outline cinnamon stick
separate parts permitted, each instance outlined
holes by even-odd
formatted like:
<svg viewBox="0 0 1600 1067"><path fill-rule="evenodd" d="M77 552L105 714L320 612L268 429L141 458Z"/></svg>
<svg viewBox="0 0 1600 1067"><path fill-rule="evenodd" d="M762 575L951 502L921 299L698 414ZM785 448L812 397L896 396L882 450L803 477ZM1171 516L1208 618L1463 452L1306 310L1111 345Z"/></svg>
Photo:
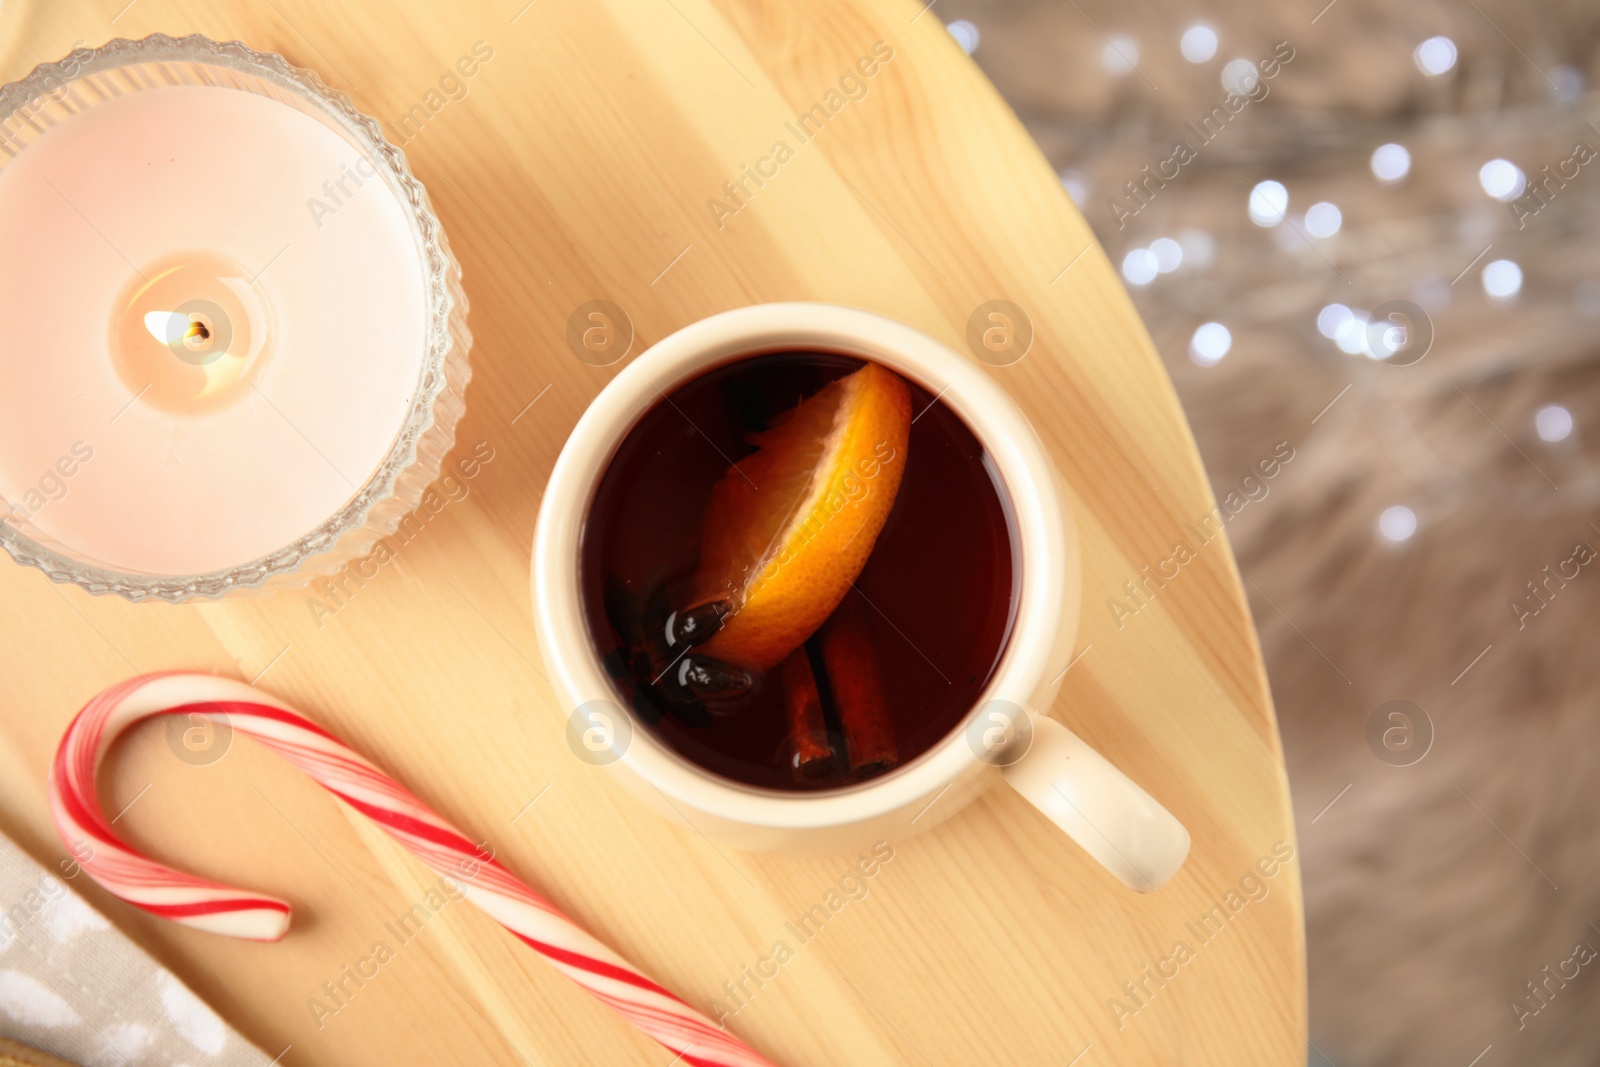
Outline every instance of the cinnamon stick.
<svg viewBox="0 0 1600 1067"><path fill-rule="evenodd" d="M818 631L818 639L824 669L844 737L850 770L859 777L877 773L898 764L898 751L893 724L888 714L881 677L873 650L867 609L859 593L851 592Z"/></svg>
<svg viewBox="0 0 1600 1067"><path fill-rule="evenodd" d="M793 746L793 767L798 778L817 778L826 775L833 767L834 757L827 735L820 693L806 648L802 646L790 654L779 667L779 678Z"/></svg>

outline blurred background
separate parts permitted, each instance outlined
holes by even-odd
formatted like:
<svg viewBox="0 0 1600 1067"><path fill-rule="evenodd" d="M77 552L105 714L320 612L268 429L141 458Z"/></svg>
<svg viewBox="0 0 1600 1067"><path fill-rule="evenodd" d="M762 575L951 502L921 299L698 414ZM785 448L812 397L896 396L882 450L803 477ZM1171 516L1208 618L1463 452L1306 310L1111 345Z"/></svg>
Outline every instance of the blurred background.
<svg viewBox="0 0 1600 1067"><path fill-rule="evenodd" d="M1595 61L1600 4L1493 0L1124 3L1120 0L944 0L933 10L1000 89L1054 165L1126 281L1175 382L1219 498L1280 440L1296 449L1295 463L1229 529L1263 645L1286 749L1305 873L1311 1000L1310 1062L1374 1066L1439 1062L1440 1049L1494 1044L1494 1063L1600 1064L1600 775L1593 770L1600 736L1600 565L1600 368L1594 336L1600 321L1600 68Z"/></svg>

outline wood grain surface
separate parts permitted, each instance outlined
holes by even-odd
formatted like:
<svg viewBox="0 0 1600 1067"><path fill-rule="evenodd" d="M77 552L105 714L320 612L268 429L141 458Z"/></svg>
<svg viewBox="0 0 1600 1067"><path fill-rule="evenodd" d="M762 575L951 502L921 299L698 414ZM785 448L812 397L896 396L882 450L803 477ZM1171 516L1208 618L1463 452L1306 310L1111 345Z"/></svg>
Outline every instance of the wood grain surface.
<svg viewBox="0 0 1600 1067"><path fill-rule="evenodd" d="M476 345L458 456L484 441L494 456L448 507L333 613L313 610L314 590L180 608L96 599L1 559L0 827L46 865L62 860L44 798L47 762L68 719L93 692L134 672L183 667L257 679L389 770L619 950L699 1008L740 1007L727 1024L781 1065L908 1064L1304 1064L1306 997L1298 862L1257 862L1295 848L1278 735L1257 643L1226 539L1195 536L1214 501L1174 393L1116 274L1023 128L930 12L910 1L459 0L389 4L374 0L9 0L0 7L0 74L10 80L82 43L160 31L239 39L315 69L383 122L429 190L463 266ZM546 474L581 410L617 371L577 360L564 339L569 314L595 298L620 304L636 330L633 352L711 313L765 300L822 300L874 309L964 350L968 318L982 302L1004 298L1025 308L1037 335L1025 359L990 372L1025 407L1070 481L1085 557L1082 651L1052 712L1154 793L1194 834L1190 862L1166 889L1144 897L1125 890L1018 797L997 789L933 832L900 844L869 881L848 882L855 859L739 855L656 819L571 753L534 644L528 590L529 545ZM295 901L298 924L278 945L244 944L165 924L75 882L120 927L169 965L242 1032L286 1065L425 1062L667 1065L670 1058L465 904L449 904L402 946L387 929L435 880L372 826L244 741L205 767L178 760L158 727L145 727L121 749L105 782L106 802L136 846ZM735 213L707 206L781 140L793 151ZM338 1005L325 992L384 940L395 954ZM1137 602L1124 590L1183 544L1195 557ZM803 144L786 127L832 92L843 101ZM804 941L787 924L842 898L822 930ZM879 41L893 53L870 77L840 85ZM493 52L466 78L454 72L475 47Z"/></svg>

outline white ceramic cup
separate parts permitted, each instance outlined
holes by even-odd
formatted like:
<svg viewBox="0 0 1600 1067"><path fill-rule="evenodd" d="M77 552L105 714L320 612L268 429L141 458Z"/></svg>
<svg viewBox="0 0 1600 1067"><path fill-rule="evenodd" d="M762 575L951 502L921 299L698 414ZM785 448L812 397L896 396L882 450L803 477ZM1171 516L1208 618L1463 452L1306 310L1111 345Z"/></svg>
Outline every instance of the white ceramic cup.
<svg viewBox="0 0 1600 1067"><path fill-rule="evenodd" d="M1177 873L1189 849L1186 829L1149 794L1046 713L1072 660L1082 584L1076 536L1062 480L1049 454L1017 405L972 361L905 325L864 311L822 304L787 303L753 306L712 316L668 336L635 359L598 395L575 427L552 470L538 519L531 576L536 627L548 675L568 721L568 740L579 757L613 769L627 788L661 813L739 849L842 853L927 830L955 813L1001 776L1112 874L1137 891L1153 891ZM984 693L957 729L918 758L865 783L820 792L788 792L751 787L708 772L667 747L636 719L603 668L586 619L580 571L581 537L595 490L620 442L665 393L713 368L753 354L786 350L825 351L874 360L919 383L959 415L992 456L1013 509L1020 596L1011 635Z"/></svg>

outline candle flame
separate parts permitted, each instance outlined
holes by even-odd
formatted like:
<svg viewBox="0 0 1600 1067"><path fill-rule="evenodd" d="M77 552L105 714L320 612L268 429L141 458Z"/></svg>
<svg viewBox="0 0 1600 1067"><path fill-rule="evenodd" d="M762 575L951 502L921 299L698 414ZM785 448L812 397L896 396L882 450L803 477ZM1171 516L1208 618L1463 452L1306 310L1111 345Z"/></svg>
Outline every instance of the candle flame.
<svg viewBox="0 0 1600 1067"><path fill-rule="evenodd" d="M169 345L184 336L185 331L189 323L188 317L174 312L160 311L152 311L145 314L143 321L146 329L156 340L164 345Z"/></svg>
<svg viewBox="0 0 1600 1067"><path fill-rule="evenodd" d="M211 330L199 318L176 312L154 311L145 314L143 322L148 332L159 342L170 347L181 342L194 349L202 349L211 338Z"/></svg>

